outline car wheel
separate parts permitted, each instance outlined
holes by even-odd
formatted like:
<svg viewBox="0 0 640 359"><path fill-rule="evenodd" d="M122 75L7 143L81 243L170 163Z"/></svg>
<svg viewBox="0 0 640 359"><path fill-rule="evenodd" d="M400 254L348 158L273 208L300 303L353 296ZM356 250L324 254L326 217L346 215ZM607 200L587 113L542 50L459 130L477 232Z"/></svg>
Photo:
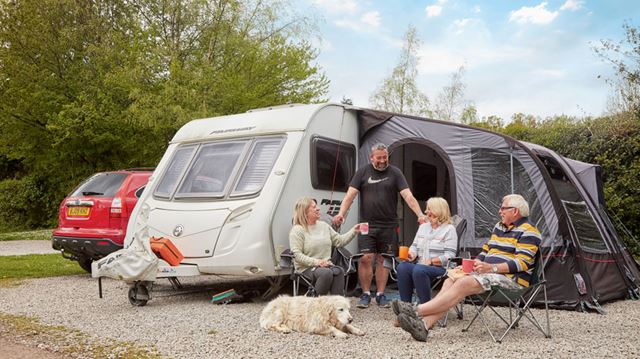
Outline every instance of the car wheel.
<svg viewBox="0 0 640 359"><path fill-rule="evenodd" d="M79 257L77 260L81 268L82 268L89 273L91 273L91 269L92 259L84 257Z"/></svg>

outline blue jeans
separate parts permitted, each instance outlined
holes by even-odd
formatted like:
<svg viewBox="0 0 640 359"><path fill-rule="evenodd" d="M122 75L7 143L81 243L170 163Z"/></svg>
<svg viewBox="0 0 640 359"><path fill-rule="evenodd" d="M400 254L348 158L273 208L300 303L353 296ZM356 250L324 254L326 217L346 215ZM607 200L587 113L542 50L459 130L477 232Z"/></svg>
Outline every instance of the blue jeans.
<svg viewBox="0 0 640 359"><path fill-rule="evenodd" d="M411 302L414 287L420 304L424 303L430 300L432 295L431 290L431 284L433 280L445 274L446 270L442 267L434 266L429 266L422 264L416 264L408 262L401 262L397 268L398 287L401 300L405 302Z"/></svg>

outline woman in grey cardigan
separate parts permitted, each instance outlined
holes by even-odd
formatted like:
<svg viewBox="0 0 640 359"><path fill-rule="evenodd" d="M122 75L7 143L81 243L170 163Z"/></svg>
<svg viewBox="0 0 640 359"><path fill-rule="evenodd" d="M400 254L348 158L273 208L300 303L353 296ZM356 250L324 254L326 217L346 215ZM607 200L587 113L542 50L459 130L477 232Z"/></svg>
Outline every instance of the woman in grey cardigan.
<svg viewBox="0 0 640 359"><path fill-rule="evenodd" d="M413 291L415 290L420 304L429 301L431 297L431 282L436 278L444 275L450 258L456 254L458 240L455 228L451 223L450 209L445 199L438 197L428 199L425 212L429 220L419 227L413 242L409 250L408 260L399 264L397 269L398 277L398 286L401 300L405 302L411 302Z"/></svg>
<svg viewBox="0 0 640 359"><path fill-rule="evenodd" d="M297 200L294 211L294 225L289 235L290 248L294 255L294 263L296 271L300 272L313 283L318 295L325 295L329 293L342 296L344 287L344 270L340 267L333 265L330 259L332 247L342 247L349 243L359 232L360 223L344 234L339 234L327 223L319 220L320 216L320 211L315 200L308 197L304 197Z"/></svg>

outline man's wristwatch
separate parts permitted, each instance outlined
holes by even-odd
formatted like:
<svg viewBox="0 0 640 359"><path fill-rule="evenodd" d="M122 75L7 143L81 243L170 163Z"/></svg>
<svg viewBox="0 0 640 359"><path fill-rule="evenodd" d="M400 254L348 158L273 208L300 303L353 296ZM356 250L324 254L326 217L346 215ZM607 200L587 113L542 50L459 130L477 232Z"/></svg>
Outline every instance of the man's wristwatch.
<svg viewBox="0 0 640 359"><path fill-rule="evenodd" d="M492 264L492 272L494 273L498 273L498 268L496 264Z"/></svg>

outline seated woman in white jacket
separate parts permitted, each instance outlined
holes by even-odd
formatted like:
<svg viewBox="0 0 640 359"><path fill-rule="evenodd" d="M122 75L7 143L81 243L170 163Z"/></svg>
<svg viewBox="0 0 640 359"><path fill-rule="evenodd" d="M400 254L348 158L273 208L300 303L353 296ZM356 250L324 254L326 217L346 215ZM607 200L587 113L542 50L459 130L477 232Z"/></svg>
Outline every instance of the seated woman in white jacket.
<svg viewBox="0 0 640 359"><path fill-rule="evenodd" d="M450 209L445 199L438 197L428 199L425 212L428 220L418 228L414 241L410 248L408 261L399 263L397 270L400 299L405 302L411 302L413 291L415 290L420 304L429 301L432 295L431 290L431 282L436 278L445 274L449 259L456 254L458 240L455 228L451 223Z"/></svg>
<svg viewBox="0 0 640 359"><path fill-rule="evenodd" d="M332 247L342 247L349 243L359 232L359 223L344 234L338 234L330 225L323 221L319 221L320 211L315 200L308 197L304 197L297 200L294 211L294 225L289 235L290 248L294 255L294 264L297 271L301 273L312 282L318 295L334 294L342 296L344 288L344 270L338 266L334 266L330 259Z"/></svg>

